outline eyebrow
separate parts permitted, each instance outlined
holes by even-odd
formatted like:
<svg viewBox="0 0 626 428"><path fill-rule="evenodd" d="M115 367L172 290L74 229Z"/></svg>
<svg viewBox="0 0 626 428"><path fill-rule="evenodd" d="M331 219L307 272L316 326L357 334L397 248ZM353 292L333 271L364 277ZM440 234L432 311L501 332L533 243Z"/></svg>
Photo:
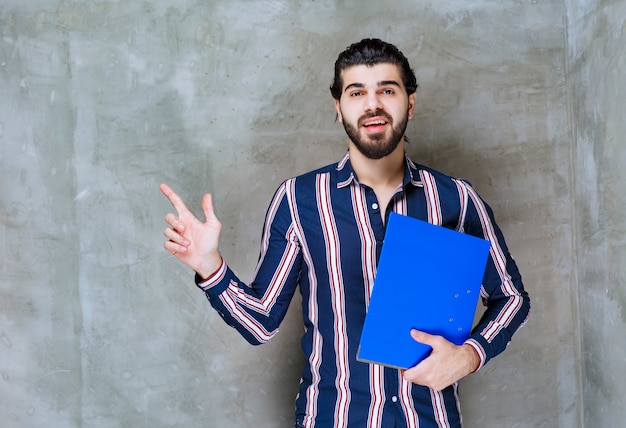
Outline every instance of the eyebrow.
<svg viewBox="0 0 626 428"><path fill-rule="evenodd" d="M377 82L377 87L392 85L401 88L401 86L397 81L393 80L385 80ZM349 84L344 90L344 92L351 88L363 88L366 86L362 83L360 83L356 82L356 83Z"/></svg>

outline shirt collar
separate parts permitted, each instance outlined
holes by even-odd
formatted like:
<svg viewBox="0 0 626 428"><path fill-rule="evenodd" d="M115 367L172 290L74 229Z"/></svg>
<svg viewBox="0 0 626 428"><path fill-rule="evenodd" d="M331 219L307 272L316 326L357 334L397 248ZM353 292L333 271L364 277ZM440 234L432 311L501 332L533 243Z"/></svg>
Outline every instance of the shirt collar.
<svg viewBox="0 0 626 428"><path fill-rule="evenodd" d="M346 187L354 183L358 184L359 182L355 172L350 162L349 150L338 163L337 166L337 187L340 188ZM409 157L405 151L405 168L402 188L409 184L418 187L423 187L423 183L417 166Z"/></svg>

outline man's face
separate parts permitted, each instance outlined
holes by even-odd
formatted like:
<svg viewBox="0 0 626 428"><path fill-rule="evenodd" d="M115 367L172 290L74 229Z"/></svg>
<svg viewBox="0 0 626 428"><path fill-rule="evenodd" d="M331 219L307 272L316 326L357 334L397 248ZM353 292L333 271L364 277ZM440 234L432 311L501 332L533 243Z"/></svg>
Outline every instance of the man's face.
<svg viewBox="0 0 626 428"><path fill-rule="evenodd" d="M353 145L366 157L372 159L380 159L392 153L403 139L408 120L413 116L415 100L415 94L408 95L402 81L399 67L392 64L382 63L370 67L363 65L352 66L341 71L343 84L341 98L335 102L339 120L343 125Z"/></svg>

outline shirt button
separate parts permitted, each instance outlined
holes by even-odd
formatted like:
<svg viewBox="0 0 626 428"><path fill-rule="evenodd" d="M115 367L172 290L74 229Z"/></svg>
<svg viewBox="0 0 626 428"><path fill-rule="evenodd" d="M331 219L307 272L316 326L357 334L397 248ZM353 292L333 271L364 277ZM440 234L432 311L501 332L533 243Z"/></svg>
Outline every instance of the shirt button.
<svg viewBox="0 0 626 428"><path fill-rule="evenodd" d="M393 395L391 399L392 401L392 402L396 403L398 401L398 397L394 395L394 397Z"/></svg>
<svg viewBox="0 0 626 428"><path fill-rule="evenodd" d="M377 210L379 206L378 205L377 203L373 203L371 207L373 208L371 209Z"/></svg>

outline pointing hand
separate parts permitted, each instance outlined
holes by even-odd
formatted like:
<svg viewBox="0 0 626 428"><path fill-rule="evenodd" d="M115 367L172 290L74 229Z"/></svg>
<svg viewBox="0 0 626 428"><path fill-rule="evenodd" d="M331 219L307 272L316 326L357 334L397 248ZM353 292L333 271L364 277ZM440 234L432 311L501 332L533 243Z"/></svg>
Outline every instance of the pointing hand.
<svg viewBox="0 0 626 428"><path fill-rule="evenodd" d="M169 212L164 218L170 227L165 229L164 234L168 240L164 243L165 249L204 278L208 277L218 269L222 261L218 248L221 224L214 212L211 194L205 194L202 200L202 206L206 220L202 222L190 212L180 197L166 184L161 184L160 189L172 204L178 215Z"/></svg>

